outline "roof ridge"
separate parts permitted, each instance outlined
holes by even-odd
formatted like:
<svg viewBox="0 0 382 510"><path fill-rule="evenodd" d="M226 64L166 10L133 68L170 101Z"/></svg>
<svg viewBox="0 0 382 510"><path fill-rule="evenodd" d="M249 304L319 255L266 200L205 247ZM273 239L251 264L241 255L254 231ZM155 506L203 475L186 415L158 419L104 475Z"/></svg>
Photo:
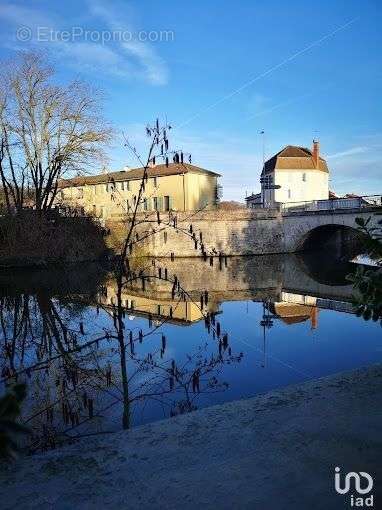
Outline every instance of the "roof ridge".
<svg viewBox="0 0 382 510"><path fill-rule="evenodd" d="M105 184L113 181L117 182L125 180L138 180L142 178L145 166L126 170L119 170L106 173L78 176L66 179L62 179L60 182L61 185L66 186L70 185L75 186L90 184ZM211 176L220 177L220 174L185 162L174 163L176 162L167 164L163 163L147 168L147 174L148 178L178 175L185 173L203 173Z"/></svg>

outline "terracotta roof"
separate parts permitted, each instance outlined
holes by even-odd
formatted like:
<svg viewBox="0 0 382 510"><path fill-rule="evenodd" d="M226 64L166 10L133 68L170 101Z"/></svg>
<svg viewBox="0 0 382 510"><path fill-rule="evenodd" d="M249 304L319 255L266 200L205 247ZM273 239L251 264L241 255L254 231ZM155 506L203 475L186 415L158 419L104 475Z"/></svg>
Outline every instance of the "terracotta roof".
<svg viewBox="0 0 382 510"><path fill-rule="evenodd" d="M126 171L125 170L94 175L84 176L80 176L69 179L61 179L58 184L59 188L78 186L82 186L86 184L96 184L132 180L141 180L144 171L143 167ZM188 173L205 174L212 176L220 177L220 174L186 163L170 163L168 167L164 164L157 165L154 167L148 169L148 177L155 177L176 175Z"/></svg>
<svg viewBox="0 0 382 510"><path fill-rule="evenodd" d="M319 164L317 169L315 166L312 151L307 148L296 146L287 146L271 158L265 162L262 173L269 173L277 169L291 169L314 170L319 170L328 173L329 171L326 162L323 158L319 157Z"/></svg>
<svg viewBox="0 0 382 510"><path fill-rule="evenodd" d="M275 313L279 316L284 323L289 324L293 324L303 322L307 320L311 319L313 307L311 306L289 303L282 302L274 304Z"/></svg>

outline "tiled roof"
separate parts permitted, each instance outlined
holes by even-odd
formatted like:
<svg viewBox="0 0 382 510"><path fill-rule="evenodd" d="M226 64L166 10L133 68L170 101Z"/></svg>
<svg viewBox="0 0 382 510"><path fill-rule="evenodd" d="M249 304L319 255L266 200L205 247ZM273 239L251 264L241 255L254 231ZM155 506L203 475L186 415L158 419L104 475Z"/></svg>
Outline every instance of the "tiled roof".
<svg viewBox="0 0 382 510"><path fill-rule="evenodd" d="M63 179L59 181L58 186L61 188L76 186L82 186L86 184L96 184L132 180L140 180L143 176L144 168L137 168L131 170L105 173L96 175L80 176L69 179ZM176 175L188 173L205 174L212 176L220 177L220 174L186 163L170 163L168 167L164 164L156 165L155 167L149 168L147 173L148 177L155 177Z"/></svg>
<svg viewBox="0 0 382 510"><path fill-rule="evenodd" d="M274 305L275 313L287 324L293 324L306 321L306 320L311 319L314 307L310 306L290 303L281 302Z"/></svg>
<svg viewBox="0 0 382 510"><path fill-rule="evenodd" d="M326 162L323 158L319 157L319 164L317 169L315 165L312 152L307 148L295 146L287 146L271 158L264 163L263 174L271 172L277 169L291 169L314 170L319 170L328 173L329 171Z"/></svg>

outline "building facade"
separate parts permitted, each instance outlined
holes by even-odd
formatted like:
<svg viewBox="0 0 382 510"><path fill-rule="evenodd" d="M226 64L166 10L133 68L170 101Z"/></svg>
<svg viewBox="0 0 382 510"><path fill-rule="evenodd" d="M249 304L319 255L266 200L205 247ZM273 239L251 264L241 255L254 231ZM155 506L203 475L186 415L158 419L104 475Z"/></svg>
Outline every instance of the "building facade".
<svg viewBox="0 0 382 510"><path fill-rule="evenodd" d="M262 193L258 193L256 194L252 193L252 194L246 197L245 199L247 208L254 209L261 208L262 206Z"/></svg>
<svg viewBox="0 0 382 510"><path fill-rule="evenodd" d="M319 200L325 200L329 198L329 171L326 162L319 154L319 141L313 141L313 146L312 150L303 147L295 146L287 146L271 158L265 162L261 175L261 201L263 207L276 207L280 204L284 205Z"/></svg>
<svg viewBox="0 0 382 510"><path fill-rule="evenodd" d="M192 211L204 209L212 209L217 205L219 190L218 179L221 175L186 163L172 163L168 165L157 165L148 169L143 195L138 207L138 212L161 211ZM105 219L132 211L137 203L140 186L144 172L143 168L134 169L89 176L82 176L59 181L56 205L78 208L97 217Z"/></svg>

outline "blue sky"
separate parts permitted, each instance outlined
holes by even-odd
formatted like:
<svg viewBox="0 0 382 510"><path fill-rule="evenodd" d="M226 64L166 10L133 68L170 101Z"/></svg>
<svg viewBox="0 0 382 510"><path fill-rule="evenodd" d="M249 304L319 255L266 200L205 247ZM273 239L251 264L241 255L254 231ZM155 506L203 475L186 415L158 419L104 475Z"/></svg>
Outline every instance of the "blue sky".
<svg viewBox="0 0 382 510"><path fill-rule="evenodd" d="M258 179L262 163L262 143L260 131L264 130L266 156L270 156L288 144L310 146L314 136L320 139L322 156L327 158L331 173L331 188L338 193L354 192L368 194L382 192L382 156L381 95L382 85L381 44L382 3L378 0L264 1L195 0L191 2L167 1L73 1L59 2L6 0L0 2L0 54L7 58L18 49L39 48L50 52L57 65L58 79L64 83L78 77L105 91L105 114L119 133L124 132L143 154L145 149L144 125L157 117L166 118L173 124L172 145L192 153L194 163L223 174L224 199L243 200L245 193L258 190ZM137 165L119 137L111 148L108 166L115 170L127 165ZM113 32L114 41L101 41L100 31ZM74 37L65 35L64 30L75 33Z"/></svg>

